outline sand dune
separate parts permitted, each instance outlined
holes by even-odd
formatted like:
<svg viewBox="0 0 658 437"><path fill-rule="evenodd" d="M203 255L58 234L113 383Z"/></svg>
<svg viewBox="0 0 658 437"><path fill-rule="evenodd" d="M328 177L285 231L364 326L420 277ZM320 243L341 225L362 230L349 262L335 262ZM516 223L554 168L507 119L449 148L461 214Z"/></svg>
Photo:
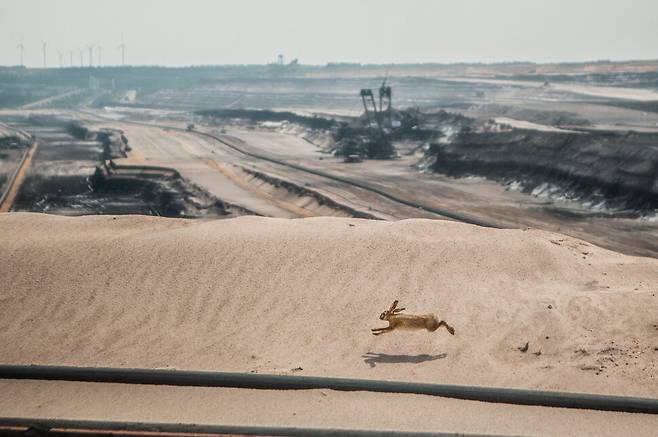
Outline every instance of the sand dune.
<svg viewBox="0 0 658 437"><path fill-rule="evenodd" d="M648 396L658 396L658 260L624 256L569 237L535 230L495 230L445 221L413 220L390 222L335 218L287 220L250 217L206 222L131 216L62 217L14 213L0 215L0 362L5 363L174 368L375 378ZM384 326L377 316L397 297L410 313L435 312L457 328L455 337L444 332L404 332L375 337L370 334L371 327ZM530 349L524 353L517 349L528 341Z"/></svg>

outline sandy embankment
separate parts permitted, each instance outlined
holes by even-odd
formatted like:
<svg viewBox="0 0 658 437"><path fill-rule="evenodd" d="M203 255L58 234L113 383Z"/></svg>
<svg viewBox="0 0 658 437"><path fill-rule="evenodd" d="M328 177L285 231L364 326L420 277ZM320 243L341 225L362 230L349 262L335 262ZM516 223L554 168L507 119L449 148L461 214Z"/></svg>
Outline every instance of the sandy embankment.
<svg viewBox="0 0 658 437"><path fill-rule="evenodd" d="M249 217L209 222L131 216L71 218L17 213L0 215L0 277L3 283L0 299L0 359L2 363L175 368L288 374L301 367L297 374L376 378L658 397L658 260L620 255L568 237L535 230L494 230L445 221L412 220L393 222L325 218L290 220ZM373 337L371 327L384 326L377 316L396 298L412 313L436 312L458 330L454 338L443 331L395 334ZM529 349L525 354L517 349L528 341Z"/></svg>

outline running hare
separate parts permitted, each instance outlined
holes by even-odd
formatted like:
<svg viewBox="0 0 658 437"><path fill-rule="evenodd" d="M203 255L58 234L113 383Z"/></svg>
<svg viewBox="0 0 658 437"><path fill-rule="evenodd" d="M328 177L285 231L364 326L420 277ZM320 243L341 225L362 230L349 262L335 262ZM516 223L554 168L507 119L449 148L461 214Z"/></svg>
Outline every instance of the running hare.
<svg viewBox="0 0 658 437"><path fill-rule="evenodd" d="M380 320L384 320L389 322L389 326L382 328L375 328L371 330L374 335L378 335L398 329L418 330L425 329L431 332L436 331L439 327L444 326L450 334L454 335L455 329L442 320L438 320L437 316L433 314L421 315L415 315L399 314L406 308L397 308L398 301L396 299L387 311L380 314Z"/></svg>

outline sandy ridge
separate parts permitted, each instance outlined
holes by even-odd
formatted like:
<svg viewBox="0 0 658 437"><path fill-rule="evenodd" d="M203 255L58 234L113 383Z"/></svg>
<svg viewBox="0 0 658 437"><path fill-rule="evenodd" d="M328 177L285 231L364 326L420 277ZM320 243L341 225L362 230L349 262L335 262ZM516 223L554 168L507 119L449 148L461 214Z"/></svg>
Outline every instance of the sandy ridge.
<svg viewBox="0 0 658 437"><path fill-rule="evenodd" d="M569 237L535 230L496 230L445 221L415 220L392 222L331 218L288 220L250 217L206 222L131 216L71 218L16 213L0 215L0 355L2 363L181 368L375 378L648 396L657 396L658 320L657 260L624 256ZM442 331L371 336L368 329L382 324L376 316L396 297L412 312L436 312L458 329L454 338ZM517 349L529 341L528 353Z"/></svg>

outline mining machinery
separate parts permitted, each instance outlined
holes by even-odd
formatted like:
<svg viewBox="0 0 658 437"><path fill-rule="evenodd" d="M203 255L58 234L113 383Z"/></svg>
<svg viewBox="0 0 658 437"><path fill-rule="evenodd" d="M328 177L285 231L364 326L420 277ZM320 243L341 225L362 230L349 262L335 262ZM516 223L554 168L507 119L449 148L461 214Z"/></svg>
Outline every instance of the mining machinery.
<svg viewBox="0 0 658 437"><path fill-rule="evenodd" d="M368 124L369 135L363 141L366 151L366 155L371 158L389 158L395 155L395 151L388 137L386 129L391 129L392 123L392 90L390 86L386 86L386 77L379 89L379 107L378 109L372 89L366 88L360 90L360 95L364 108ZM384 100L386 100L386 112L383 108ZM376 130L373 125L373 118L376 125Z"/></svg>

